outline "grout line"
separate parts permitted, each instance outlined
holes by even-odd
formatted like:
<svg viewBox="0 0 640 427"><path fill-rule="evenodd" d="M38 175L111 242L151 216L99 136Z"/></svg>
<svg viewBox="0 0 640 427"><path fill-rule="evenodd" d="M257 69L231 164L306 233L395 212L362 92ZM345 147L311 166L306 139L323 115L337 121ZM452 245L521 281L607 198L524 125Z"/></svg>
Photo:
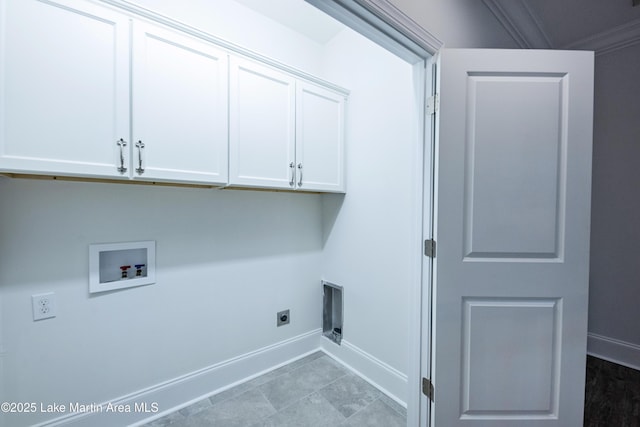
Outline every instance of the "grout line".
<svg viewBox="0 0 640 427"><path fill-rule="evenodd" d="M390 397L383 393L382 394L379 398L382 402L384 404L398 414L405 418L407 417L406 411L407 410L403 408L394 401ZM389 400L394 403L396 404L394 405L390 404L385 401L385 398Z"/></svg>
<svg viewBox="0 0 640 427"><path fill-rule="evenodd" d="M368 408L368 407L377 401L381 399L381 396L379 396L371 402L355 412L350 416L348 417L345 418L348 419L349 419Z"/></svg>
<svg viewBox="0 0 640 427"><path fill-rule="evenodd" d="M289 370L287 369L283 369L304 359L314 354L323 352L318 350L313 352L308 355L289 363L290 364L283 365L250 379L218 393L212 395L206 398L210 400L213 406L244 394L249 391L256 389L284 375L293 372L299 368ZM276 375L272 378L262 383L251 386L245 390L236 394L232 393L232 390L242 387L259 379L273 374L282 369L281 373ZM211 399L224 393L229 393L229 396L217 402L211 401ZM299 366L302 367L324 356L323 354Z"/></svg>
<svg viewBox="0 0 640 427"><path fill-rule="evenodd" d="M315 393L317 393L323 388L327 386L332 383L330 383L326 385L319 389L314 390L311 392L303 396L278 410L276 412L280 412L290 407ZM344 375L340 377L341 379Z"/></svg>
<svg viewBox="0 0 640 427"><path fill-rule="evenodd" d="M278 410L276 412L280 412L290 407L313 394L318 392L331 384L348 375L349 375L350 371L343 367L347 372L345 374L326 384L320 388L313 391L303 396ZM309 362L300 366L302 367L323 357L328 357L324 355L312 360ZM297 368L293 370L286 373L294 372L300 368ZM329 402L334 409L338 409Z"/></svg>
<svg viewBox="0 0 640 427"><path fill-rule="evenodd" d="M256 387L258 391L262 396L264 399L275 412L274 413L264 417L261 417L260 420L263 421L267 420L269 418L274 416L278 414L279 412L273 405L259 387Z"/></svg>

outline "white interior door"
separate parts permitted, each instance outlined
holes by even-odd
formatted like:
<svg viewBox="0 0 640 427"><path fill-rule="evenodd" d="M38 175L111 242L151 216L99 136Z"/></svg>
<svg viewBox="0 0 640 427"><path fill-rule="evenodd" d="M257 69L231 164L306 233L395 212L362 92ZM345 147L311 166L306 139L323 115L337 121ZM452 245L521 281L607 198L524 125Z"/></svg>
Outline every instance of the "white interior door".
<svg viewBox="0 0 640 427"><path fill-rule="evenodd" d="M435 236L437 248L434 266L434 341L432 367L435 396L431 414L432 425L439 427L466 426L582 426L587 327L593 85L593 53L585 52L485 50L445 50L441 52L439 78L440 101L436 150Z"/></svg>

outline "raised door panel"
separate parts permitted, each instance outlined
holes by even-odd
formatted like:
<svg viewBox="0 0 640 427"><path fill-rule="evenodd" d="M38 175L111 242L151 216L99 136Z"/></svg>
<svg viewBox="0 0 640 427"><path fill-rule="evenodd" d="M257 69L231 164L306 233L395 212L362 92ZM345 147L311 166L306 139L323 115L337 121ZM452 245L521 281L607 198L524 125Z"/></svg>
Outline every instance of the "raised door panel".
<svg viewBox="0 0 640 427"><path fill-rule="evenodd" d="M344 192L344 118L345 96L309 83L299 82L297 90L296 127L296 166L297 172L296 185L299 190L338 192Z"/></svg>
<svg viewBox="0 0 640 427"><path fill-rule="evenodd" d="M295 78L266 66L242 58L232 57L230 63L230 131L229 184L270 188L294 188L295 175Z"/></svg>
<svg viewBox="0 0 640 427"><path fill-rule="evenodd" d="M3 101L0 112L0 170L7 172L108 177L120 177L119 164L128 162L128 152L123 150L121 159L117 141L129 139L129 26L127 17L109 9L88 2L72 0L43 1L35 0L3 0L0 5L2 28L0 95Z"/></svg>
<svg viewBox="0 0 640 427"><path fill-rule="evenodd" d="M136 179L226 185L228 176L228 58L227 53L208 43L158 26L137 21L134 26L133 85L132 176Z"/></svg>
<svg viewBox="0 0 640 427"><path fill-rule="evenodd" d="M492 258L556 258L561 255L563 243L562 234L564 227L564 195L563 176L566 172L565 158L566 154L566 93L569 78L566 74L544 73L469 73L467 80L467 115L468 119L467 140L467 166L464 222L465 258L473 259Z"/></svg>

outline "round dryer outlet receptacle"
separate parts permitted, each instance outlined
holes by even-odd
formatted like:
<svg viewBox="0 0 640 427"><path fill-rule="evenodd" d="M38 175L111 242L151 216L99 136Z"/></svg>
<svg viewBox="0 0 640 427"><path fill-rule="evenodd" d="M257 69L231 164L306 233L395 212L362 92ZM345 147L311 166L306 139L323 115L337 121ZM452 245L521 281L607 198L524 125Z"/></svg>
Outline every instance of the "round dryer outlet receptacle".
<svg viewBox="0 0 640 427"><path fill-rule="evenodd" d="M285 311L278 312L277 315L277 327L282 326L290 323L290 317L289 310L283 310Z"/></svg>

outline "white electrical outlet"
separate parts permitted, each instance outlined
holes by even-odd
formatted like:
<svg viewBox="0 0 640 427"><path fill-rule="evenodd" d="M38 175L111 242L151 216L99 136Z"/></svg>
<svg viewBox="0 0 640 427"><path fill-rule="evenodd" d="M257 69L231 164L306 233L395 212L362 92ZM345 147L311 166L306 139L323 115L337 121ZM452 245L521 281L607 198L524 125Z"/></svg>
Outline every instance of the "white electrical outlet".
<svg viewBox="0 0 640 427"><path fill-rule="evenodd" d="M32 295L33 321L45 319L52 318L56 316L56 305L55 294L52 292L48 293Z"/></svg>

